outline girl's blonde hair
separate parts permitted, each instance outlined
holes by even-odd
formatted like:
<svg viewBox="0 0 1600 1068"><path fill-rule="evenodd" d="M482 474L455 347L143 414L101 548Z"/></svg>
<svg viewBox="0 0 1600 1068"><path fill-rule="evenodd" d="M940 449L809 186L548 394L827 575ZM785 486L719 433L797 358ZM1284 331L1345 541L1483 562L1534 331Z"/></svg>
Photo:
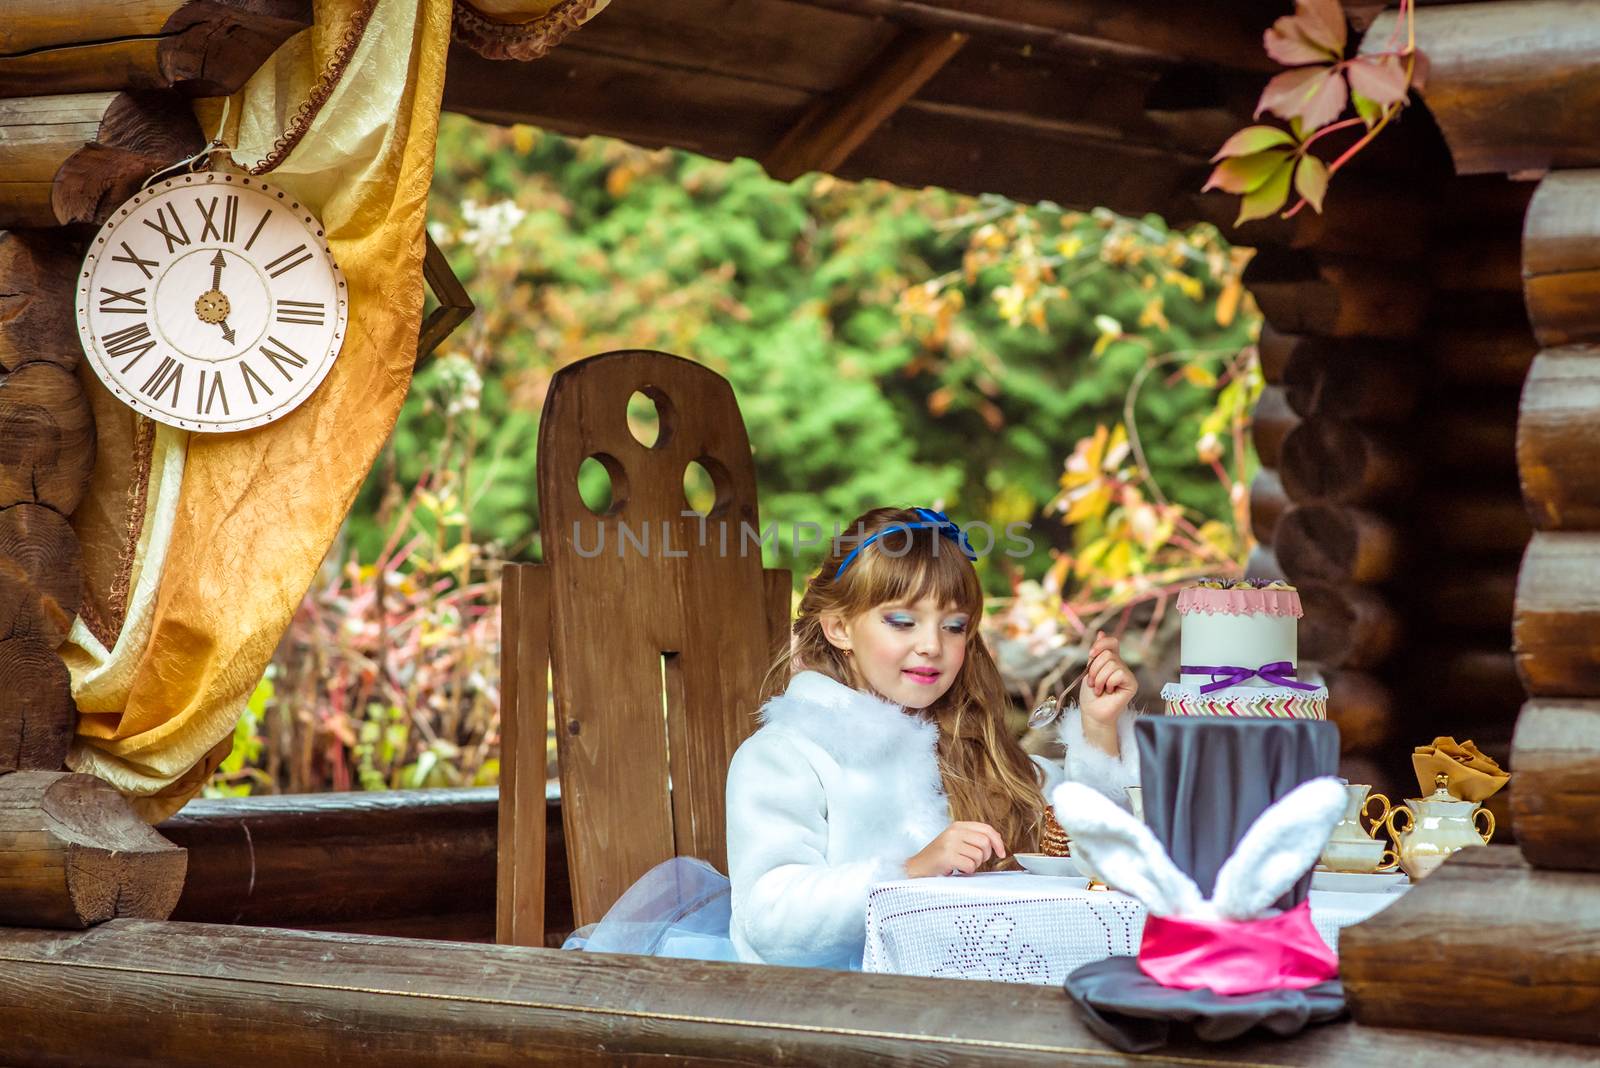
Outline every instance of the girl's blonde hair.
<svg viewBox="0 0 1600 1068"><path fill-rule="evenodd" d="M764 699L783 691L793 670L815 670L855 689L868 690L852 661L823 634L822 618L830 614L848 620L887 603L912 604L928 596L969 616L964 663L949 690L920 714L938 724L938 762L953 820L985 821L999 832L1009 852L1035 851L1045 808L1036 769L1005 725L1006 696L998 668L979 630L984 598L976 571L955 542L927 526L915 511L880 507L861 515L835 543L817 574L806 584L792 628L793 642L768 671L762 690ZM896 524L909 529L886 533L858 552L841 577L837 575L842 560L874 533Z"/></svg>

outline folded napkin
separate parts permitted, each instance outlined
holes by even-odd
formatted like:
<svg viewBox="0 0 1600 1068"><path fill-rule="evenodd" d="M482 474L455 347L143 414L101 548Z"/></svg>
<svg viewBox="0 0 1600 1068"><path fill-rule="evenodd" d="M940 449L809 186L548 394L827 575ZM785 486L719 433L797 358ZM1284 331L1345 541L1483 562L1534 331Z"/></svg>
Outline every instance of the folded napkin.
<svg viewBox="0 0 1600 1068"><path fill-rule="evenodd" d="M1419 786L1419 795L1424 797L1434 792L1435 775L1442 773L1448 776L1448 792L1462 800L1481 802L1497 792L1509 782L1509 774L1501 769L1495 761L1480 751L1471 740L1458 743L1451 737L1437 737L1431 745L1416 747L1412 759Z"/></svg>

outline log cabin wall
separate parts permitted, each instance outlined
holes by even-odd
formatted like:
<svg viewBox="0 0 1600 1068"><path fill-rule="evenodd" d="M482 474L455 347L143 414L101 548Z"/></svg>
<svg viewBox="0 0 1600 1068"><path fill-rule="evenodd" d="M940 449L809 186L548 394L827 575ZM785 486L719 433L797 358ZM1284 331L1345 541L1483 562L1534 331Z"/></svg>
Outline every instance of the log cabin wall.
<svg viewBox="0 0 1600 1068"><path fill-rule="evenodd" d="M96 778L63 771L76 717L67 668L57 653L79 610L83 589L80 546L69 519L87 492L95 461L96 436L73 311L85 237L153 173L191 156L205 143L185 96L233 93L284 39L311 23L310 0L231 0L227 3L145 0L110 5L80 0L12 0L0 25L0 885L7 886L0 923L82 928L115 917L165 918L183 888L186 854L141 823L116 791Z"/></svg>

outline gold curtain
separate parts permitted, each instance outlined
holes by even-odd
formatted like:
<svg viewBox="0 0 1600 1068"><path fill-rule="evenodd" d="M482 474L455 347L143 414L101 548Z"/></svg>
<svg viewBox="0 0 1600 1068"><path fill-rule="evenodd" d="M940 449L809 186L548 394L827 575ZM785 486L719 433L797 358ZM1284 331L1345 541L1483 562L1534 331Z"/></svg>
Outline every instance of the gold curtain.
<svg viewBox="0 0 1600 1068"><path fill-rule="evenodd" d="M245 167L267 157L306 101L326 97L302 138L279 167L264 176L318 213L349 288L348 338L325 382L300 408L267 427L235 435L194 435L146 426L94 393L104 441L89 504L78 512L87 573L97 587L62 651L70 669L81 716L68 765L107 780L131 797L145 819L158 821L194 795L227 752L235 723L340 526L354 495L392 428L409 385L422 309L423 231L450 30L450 0L377 0L362 31L367 2L317 0L314 26L286 42L229 103L235 162ZM217 128L219 101L197 107L206 130ZM327 71L347 61L343 74L330 84Z"/></svg>

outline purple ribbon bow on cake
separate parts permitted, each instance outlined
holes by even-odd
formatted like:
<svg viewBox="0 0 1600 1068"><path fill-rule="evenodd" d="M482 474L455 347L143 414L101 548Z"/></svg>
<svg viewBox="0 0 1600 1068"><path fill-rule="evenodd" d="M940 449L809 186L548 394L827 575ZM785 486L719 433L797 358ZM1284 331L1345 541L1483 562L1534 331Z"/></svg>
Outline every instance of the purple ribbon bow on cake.
<svg viewBox="0 0 1600 1068"><path fill-rule="evenodd" d="M1229 687L1241 684L1256 676L1269 683L1298 690L1309 691L1319 689L1315 684L1300 682L1295 679L1296 666L1290 661L1279 661L1266 664L1254 669L1242 666L1202 666L1180 665L1180 673L1188 675L1209 675L1213 682L1201 686L1200 693L1204 695Z"/></svg>

